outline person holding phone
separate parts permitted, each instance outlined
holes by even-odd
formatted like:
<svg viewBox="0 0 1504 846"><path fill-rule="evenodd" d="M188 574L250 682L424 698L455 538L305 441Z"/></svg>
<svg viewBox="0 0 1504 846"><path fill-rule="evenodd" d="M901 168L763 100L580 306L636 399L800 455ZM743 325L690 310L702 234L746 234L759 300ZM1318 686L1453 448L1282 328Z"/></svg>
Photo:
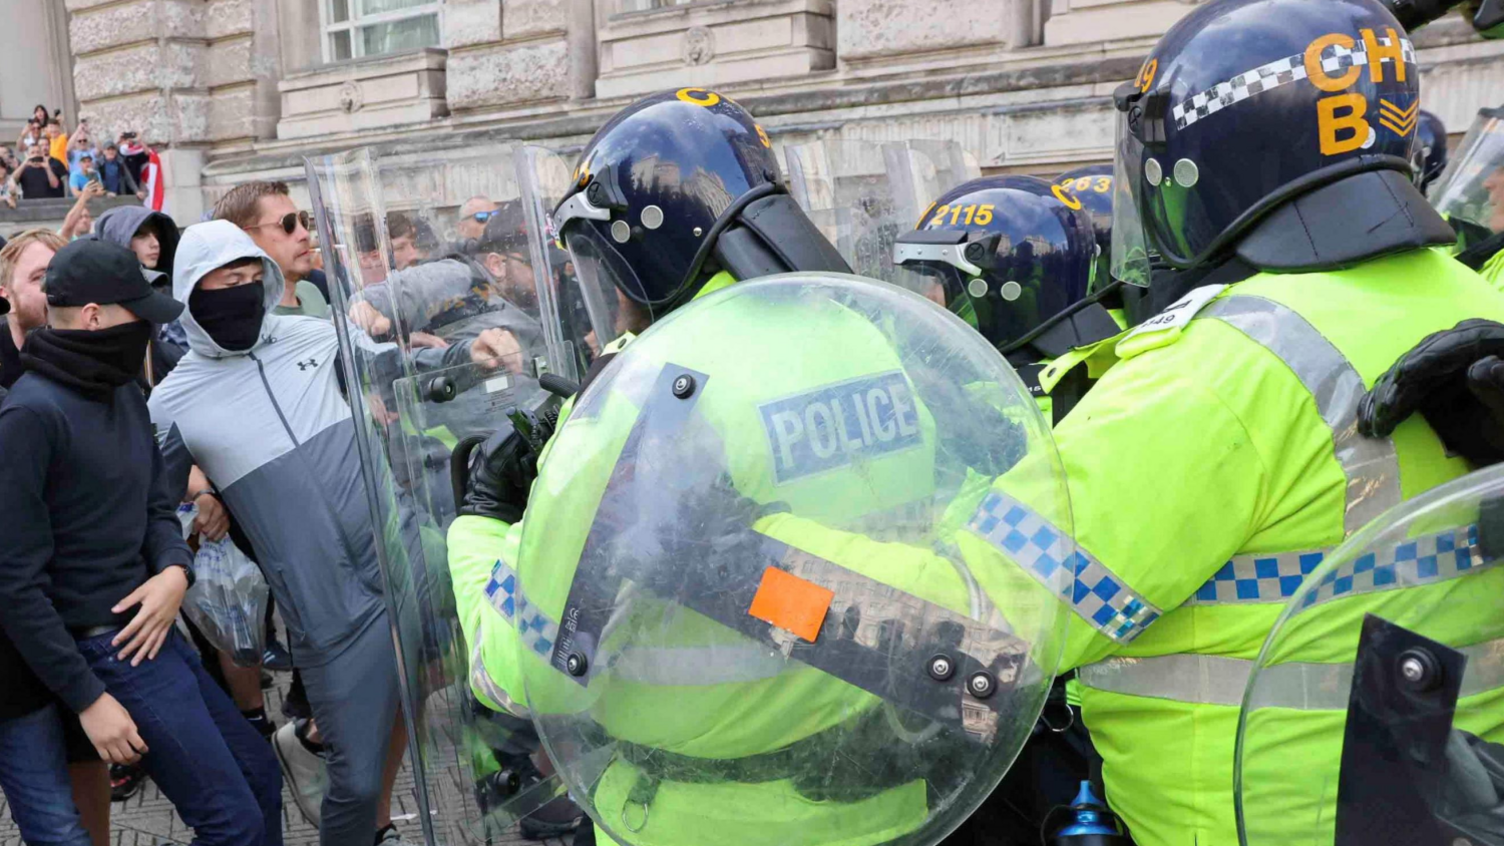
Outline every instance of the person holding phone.
<svg viewBox="0 0 1504 846"><path fill-rule="evenodd" d="M45 143L39 142L32 145L29 149L27 158L21 162L13 177L13 182L20 188L23 199L56 198L65 196L66 192L64 184L68 177L67 167L61 161L48 155Z"/></svg>
<svg viewBox="0 0 1504 846"><path fill-rule="evenodd" d="M92 153L85 152L79 159L79 167L70 177L69 183L71 195L76 197L81 196L86 187L92 184L102 185L101 175L95 166L95 162ZM106 190L105 193L109 196L115 196Z"/></svg>
<svg viewBox="0 0 1504 846"><path fill-rule="evenodd" d="M87 157L98 163L100 156L85 125L80 125L69 138L66 162L69 166L70 174L77 174L81 169L82 160Z"/></svg>

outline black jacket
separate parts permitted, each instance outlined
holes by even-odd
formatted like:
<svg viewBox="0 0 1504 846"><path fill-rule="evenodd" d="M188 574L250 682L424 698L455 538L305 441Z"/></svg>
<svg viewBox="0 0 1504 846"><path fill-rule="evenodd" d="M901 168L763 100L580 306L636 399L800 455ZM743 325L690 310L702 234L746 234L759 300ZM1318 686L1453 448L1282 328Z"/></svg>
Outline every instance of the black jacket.
<svg viewBox="0 0 1504 846"><path fill-rule="evenodd" d="M178 497L169 491L142 392L133 382L119 387L108 401L95 401L36 372L26 372L14 385L0 412L0 514L5 514L5 530L0 535L0 624L38 677L73 711L83 711L105 690L77 650L72 631L104 625L124 625L134 611L118 615L110 609L149 577L172 565L192 566L176 512Z"/></svg>
<svg viewBox="0 0 1504 846"><path fill-rule="evenodd" d="M22 371L19 359L19 352L14 343L8 323L4 318L0 318L0 389L8 389L20 378Z"/></svg>
<svg viewBox="0 0 1504 846"><path fill-rule="evenodd" d="M0 631L0 688L0 721L9 720L29 714L51 702L53 697L46 687L30 669L12 642ZM0 385L6 385L6 362L10 363L12 370L10 382L20 377L14 370L15 350L7 327L0 318ZM6 387L0 387L0 407L4 404L8 392ZM5 349L10 349L10 358L4 358Z"/></svg>

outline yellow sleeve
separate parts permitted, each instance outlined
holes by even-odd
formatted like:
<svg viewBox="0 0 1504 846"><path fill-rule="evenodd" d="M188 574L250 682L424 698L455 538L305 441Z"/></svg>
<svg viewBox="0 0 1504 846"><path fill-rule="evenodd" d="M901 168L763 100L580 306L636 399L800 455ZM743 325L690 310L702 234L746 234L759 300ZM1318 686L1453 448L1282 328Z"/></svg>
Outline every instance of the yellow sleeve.
<svg viewBox="0 0 1504 846"><path fill-rule="evenodd" d="M494 710L507 710L505 698L520 704L524 701L521 676L516 667L517 635L514 621L500 607L515 588L515 563L522 525L474 515L462 515L450 526L447 545L450 576L471 670L471 688L481 702ZM510 589L506 583L509 575L513 578Z"/></svg>
<svg viewBox="0 0 1504 846"><path fill-rule="evenodd" d="M972 537L961 544L979 582L1001 603L1020 594L1016 581L1021 573L1052 590L1069 609L1068 639L1062 670L1094 662L1128 645L1160 617L1192 596L1250 537L1268 506L1268 476L1261 448L1238 412L1212 387L1194 378L1195 370L1178 366L1195 351L1189 343L1185 349L1165 349L1120 363L1101 380L1054 432L1070 498L1067 514L1055 500L1057 487L1025 461L998 480L969 523ZM1048 526L1055 535L1074 537L1075 551L1044 546L1040 528ZM1258 367L1251 366L1242 374L1256 389Z"/></svg>

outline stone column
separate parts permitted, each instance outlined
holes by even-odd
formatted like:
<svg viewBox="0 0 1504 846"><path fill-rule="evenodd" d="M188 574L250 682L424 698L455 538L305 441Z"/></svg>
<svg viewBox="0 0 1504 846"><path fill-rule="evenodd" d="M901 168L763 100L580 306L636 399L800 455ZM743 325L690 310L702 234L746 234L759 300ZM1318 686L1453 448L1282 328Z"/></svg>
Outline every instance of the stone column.
<svg viewBox="0 0 1504 846"><path fill-rule="evenodd" d="M206 36L208 40L203 82L210 95L208 138L219 146L249 146L253 140L274 138L280 109L276 80L281 76L276 1L272 0L208 0L204 14Z"/></svg>
<svg viewBox="0 0 1504 846"><path fill-rule="evenodd" d="M74 85L82 113L91 117L96 136L114 138L121 130L134 129L146 143L157 145L199 144L209 140L210 96L205 80L208 47L204 20L205 3L186 0L132 0L111 3L106 0L65 0L69 15L70 44L74 57Z"/></svg>

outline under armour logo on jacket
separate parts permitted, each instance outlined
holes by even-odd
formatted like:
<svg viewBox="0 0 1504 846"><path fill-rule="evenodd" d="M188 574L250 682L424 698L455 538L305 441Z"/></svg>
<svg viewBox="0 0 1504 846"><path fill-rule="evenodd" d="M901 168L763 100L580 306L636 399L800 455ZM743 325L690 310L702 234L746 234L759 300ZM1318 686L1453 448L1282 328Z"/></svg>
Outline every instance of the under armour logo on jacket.
<svg viewBox="0 0 1504 846"><path fill-rule="evenodd" d="M298 361L296 364L300 371L306 371L307 368L317 366L318 362L313 357L305 361Z"/></svg>

